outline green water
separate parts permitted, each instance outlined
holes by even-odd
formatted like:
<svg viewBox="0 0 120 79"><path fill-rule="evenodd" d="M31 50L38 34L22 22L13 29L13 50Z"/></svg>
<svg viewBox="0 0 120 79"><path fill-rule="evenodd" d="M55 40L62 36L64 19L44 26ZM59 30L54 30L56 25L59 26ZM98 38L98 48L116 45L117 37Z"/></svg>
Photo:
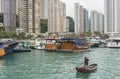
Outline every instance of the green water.
<svg viewBox="0 0 120 79"><path fill-rule="evenodd" d="M90 52L74 53L51 52L47 52L43 50L32 50L32 52L30 53L16 53L8 55L3 58L0 59L0 79L120 79L120 49L99 48L98 48L96 49L91 49L91 51ZM83 64L83 60L86 55L89 59L90 60L89 63L96 63L98 64L98 68L95 72L91 73L77 73L75 69L75 67Z"/></svg>

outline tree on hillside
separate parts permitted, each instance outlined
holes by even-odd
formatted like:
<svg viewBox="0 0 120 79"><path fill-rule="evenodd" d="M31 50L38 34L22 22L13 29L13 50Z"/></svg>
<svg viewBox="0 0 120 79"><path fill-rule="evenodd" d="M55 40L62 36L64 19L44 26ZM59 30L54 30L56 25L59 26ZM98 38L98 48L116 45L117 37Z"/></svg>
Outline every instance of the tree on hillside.
<svg viewBox="0 0 120 79"><path fill-rule="evenodd" d="M7 38L16 38L17 36L16 32L9 31L7 32L8 31L4 32L4 37Z"/></svg>
<svg viewBox="0 0 120 79"><path fill-rule="evenodd" d="M69 32L74 32L74 21L72 17L68 16L65 18L69 19Z"/></svg>
<svg viewBox="0 0 120 79"><path fill-rule="evenodd" d="M0 23L3 23L3 13L0 13Z"/></svg>
<svg viewBox="0 0 120 79"><path fill-rule="evenodd" d="M1 33L5 32L5 28L4 27L0 27L0 33L3 32Z"/></svg>
<svg viewBox="0 0 120 79"><path fill-rule="evenodd" d="M16 26L18 29L19 25L19 18L17 14L16 16Z"/></svg>
<svg viewBox="0 0 120 79"><path fill-rule="evenodd" d="M22 32L20 34L19 32L18 39L25 39L26 33Z"/></svg>
<svg viewBox="0 0 120 79"><path fill-rule="evenodd" d="M42 33L46 33L48 30L48 20L46 19L41 19L40 22L40 32Z"/></svg>

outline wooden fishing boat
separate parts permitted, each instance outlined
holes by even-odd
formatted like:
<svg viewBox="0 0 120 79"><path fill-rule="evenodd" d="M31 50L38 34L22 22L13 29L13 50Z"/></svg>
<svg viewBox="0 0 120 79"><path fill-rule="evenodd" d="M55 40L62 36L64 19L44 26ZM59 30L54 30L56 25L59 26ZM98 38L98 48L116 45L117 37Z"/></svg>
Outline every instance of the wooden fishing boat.
<svg viewBox="0 0 120 79"><path fill-rule="evenodd" d="M58 50L58 45L56 41L60 39L46 39L46 41L45 48L43 48L47 51L54 51Z"/></svg>
<svg viewBox="0 0 120 79"><path fill-rule="evenodd" d="M4 56L5 54L5 52L4 48L1 48L0 51L0 57Z"/></svg>
<svg viewBox="0 0 120 79"><path fill-rule="evenodd" d="M62 38L61 41L60 46L62 48L58 50L64 50L74 52L82 52L86 50L87 49L89 49L89 46L87 45L85 40L84 39L74 38Z"/></svg>
<svg viewBox="0 0 120 79"><path fill-rule="evenodd" d="M45 50L49 51L53 51L64 52L82 52L86 50L87 49L89 49L89 47L83 39L69 38L63 38L59 39L46 39L47 43L46 41L45 48Z"/></svg>
<svg viewBox="0 0 120 79"><path fill-rule="evenodd" d="M90 64L92 65L88 65L88 67L87 67L81 66L83 67L79 66L81 67L76 67L76 71L78 72L82 72L87 73L95 71L97 68L97 64Z"/></svg>

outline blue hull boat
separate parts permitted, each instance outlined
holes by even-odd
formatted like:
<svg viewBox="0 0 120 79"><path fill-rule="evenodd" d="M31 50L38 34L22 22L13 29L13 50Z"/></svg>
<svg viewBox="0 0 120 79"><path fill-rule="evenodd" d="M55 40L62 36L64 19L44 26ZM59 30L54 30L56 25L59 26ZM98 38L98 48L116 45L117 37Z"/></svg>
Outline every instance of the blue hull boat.
<svg viewBox="0 0 120 79"><path fill-rule="evenodd" d="M5 49L6 54L10 54L13 53L14 49L18 44L18 42L15 42L7 44L7 47Z"/></svg>

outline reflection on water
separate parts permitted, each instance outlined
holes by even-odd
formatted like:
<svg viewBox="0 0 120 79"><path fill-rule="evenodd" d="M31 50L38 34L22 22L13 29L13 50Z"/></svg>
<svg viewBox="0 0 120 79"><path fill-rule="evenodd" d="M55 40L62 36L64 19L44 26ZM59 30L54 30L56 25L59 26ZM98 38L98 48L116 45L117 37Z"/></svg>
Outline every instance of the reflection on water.
<svg viewBox="0 0 120 79"><path fill-rule="evenodd" d="M0 70L4 68L4 66L5 60L2 58L0 58Z"/></svg>
<svg viewBox="0 0 120 79"><path fill-rule="evenodd" d="M3 71L5 68L5 62L4 58L0 58L0 79L3 77L4 77L4 72Z"/></svg>
<svg viewBox="0 0 120 79"><path fill-rule="evenodd" d="M76 72L76 78L87 79L88 79L88 78L90 74L91 73L86 73Z"/></svg>

